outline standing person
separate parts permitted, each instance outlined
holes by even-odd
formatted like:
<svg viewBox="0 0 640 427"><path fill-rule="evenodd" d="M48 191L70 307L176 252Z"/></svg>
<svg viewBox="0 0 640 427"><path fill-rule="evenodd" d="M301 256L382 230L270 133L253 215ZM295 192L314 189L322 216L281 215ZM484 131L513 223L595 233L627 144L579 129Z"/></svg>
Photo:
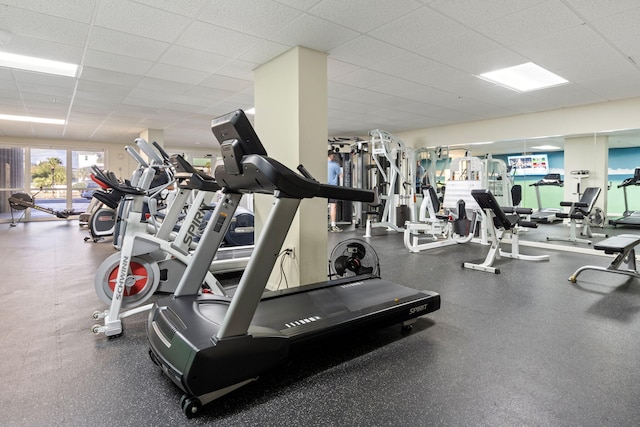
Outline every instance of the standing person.
<svg viewBox="0 0 640 427"><path fill-rule="evenodd" d="M339 178L341 175L341 170L336 158L336 153L332 150L328 150L328 184L333 185L339 185ZM330 219L331 223L328 231L335 232L340 232L343 230L336 225L337 209L337 199L329 199Z"/></svg>
<svg viewBox="0 0 640 427"><path fill-rule="evenodd" d="M422 181L425 171L420 162L421 161L417 161L416 168L416 193L421 194L422 190L421 191L422 185Z"/></svg>

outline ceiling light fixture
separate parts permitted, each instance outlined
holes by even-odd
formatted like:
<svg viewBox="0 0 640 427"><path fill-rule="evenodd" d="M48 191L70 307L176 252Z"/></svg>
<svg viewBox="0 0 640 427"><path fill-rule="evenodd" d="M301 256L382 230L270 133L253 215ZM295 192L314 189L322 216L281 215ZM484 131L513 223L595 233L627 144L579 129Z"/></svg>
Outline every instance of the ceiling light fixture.
<svg viewBox="0 0 640 427"><path fill-rule="evenodd" d="M61 119L43 118L39 117L21 116L12 115L0 114L0 120L16 121L25 122L39 123L59 125L65 125L67 120Z"/></svg>
<svg viewBox="0 0 640 427"><path fill-rule="evenodd" d="M478 77L509 89L521 92L527 92L565 84L569 81L531 62L523 64L498 70L481 74Z"/></svg>
<svg viewBox="0 0 640 427"><path fill-rule="evenodd" d="M544 150L561 150L561 147L556 146L552 145L542 145L540 146L534 146L530 147L533 149Z"/></svg>
<svg viewBox="0 0 640 427"><path fill-rule="evenodd" d="M20 55L4 52L0 52L0 67L5 67L57 75L71 77L76 77L78 73L78 65L74 64Z"/></svg>
<svg viewBox="0 0 640 427"><path fill-rule="evenodd" d="M487 145L492 144L495 142L493 141L486 141L482 142L475 142L467 143L451 144L448 146L453 147L463 147L471 145Z"/></svg>

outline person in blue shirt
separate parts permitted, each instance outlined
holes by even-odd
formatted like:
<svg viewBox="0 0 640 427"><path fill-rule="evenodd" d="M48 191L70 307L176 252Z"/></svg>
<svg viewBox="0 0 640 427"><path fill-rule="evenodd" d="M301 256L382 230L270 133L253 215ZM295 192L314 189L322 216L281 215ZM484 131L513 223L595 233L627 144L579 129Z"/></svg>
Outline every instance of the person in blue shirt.
<svg viewBox="0 0 640 427"><path fill-rule="evenodd" d="M341 168L337 160L337 156L335 150L328 150L328 184L333 185L339 185L339 181L341 174ZM340 232L343 230L336 225L337 209L337 199L329 199L329 203L330 219L331 223L328 231L335 232Z"/></svg>
<svg viewBox="0 0 640 427"><path fill-rule="evenodd" d="M422 190L421 191L423 178L425 171L423 167L420 162L421 161L417 161L416 168L416 174L415 179L416 177L416 192L417 194L421 194Z"/></svg>

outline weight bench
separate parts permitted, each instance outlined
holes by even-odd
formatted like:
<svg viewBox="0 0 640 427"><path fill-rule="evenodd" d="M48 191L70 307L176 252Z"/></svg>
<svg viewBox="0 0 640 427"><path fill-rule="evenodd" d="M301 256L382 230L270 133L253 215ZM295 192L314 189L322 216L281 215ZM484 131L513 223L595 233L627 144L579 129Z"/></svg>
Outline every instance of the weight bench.
<svg viewBox="0 0 640 427"><path fill-rule="evenodd" d="M560 202L560 206L566 207L570 207L569 213L563 212L559 212L554 215L558 218L565 219L570 219L570 234L568 237L562 236L550 236L545 239L548 241L564 241L576 243L584 243L591 245L591 241L587 239L582 239L577 237L577 220L582 221L583 229L580 234L589 237L608 237L603 234L595 234L591 232L588 218L598 198L601 191L600 187L587 187L578 202L572 202L564 201Z"/></svg>
<svg viewBox="0 0 640 427"><path fill-rule="evenodd" d="M635 246L640 245L640 235L628 234L624 234L616 236L610 237L595 244L593 249L602 250L607 254L618 254L609 266L605 268L600 266L586 265L579 268L567 279L572 283L576 283L578 275L587 270L595 270L627 275L630 276L640 278L640 274L637 270L636 266L635 251ZM619 269L622 263L627 268Z"/></svg>
<svg viewBox="0 0 640 427"><path fill-rule="evenodd" d="M491 246L484 262L478 264L466 262L461 265L465 268L500 274L500 269L493 267L495 260L501 257L531 261L544 261L549 260L549 255L532 256L519 253L519 233L522 227L537 228L537 224L533 222L523 220L520 215L526 215L531 213L533 209L525 208L501 208L494 196L489 190L481 189L471 190L472 196L484 211L487 226L487 230L491 236ZM500 249L500 245L506 232L511 232L511 244L512 248L511 252L505 252ZM510 211L509 215L504 211Z"/></svg>

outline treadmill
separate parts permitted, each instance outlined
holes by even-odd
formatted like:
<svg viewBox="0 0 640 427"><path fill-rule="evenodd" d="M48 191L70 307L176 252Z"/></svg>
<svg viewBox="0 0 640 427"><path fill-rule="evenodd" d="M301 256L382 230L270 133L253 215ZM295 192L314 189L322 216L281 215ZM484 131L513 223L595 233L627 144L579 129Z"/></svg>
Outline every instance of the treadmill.
<svg viewBox="0 0 640 427"><path fill-rule="evenodd" d="M372 202L375 195L372 191L322 184L312 178L301 164L297 173L269 157L242 110L238 110L212 121L212 130L220 142L224 163L215 170L215 178L223 188L223 198L217 205L174 295L155 302L148 318L147 328L151 358L184 393L179 402L186 417L194 417L204 405L255 380L262 374L284 363L292 352L320 339L329 339L336 334L358 331L367 327L380 327L398 323L409 330L417 318L440 308L440 295L430 291L419 291L370 275L358 276L302 286L280 291L264 292L267 282L299 205L302 199L315 197ZM222 239L243 193L274 194L275 200L234 296L199 294L200 285Z"/></svg>
<svg viewBox="0 0 640 427"><path fill-rule="evenodd" d="M634 171L634 176L626 179L616 187L620 188L623 187L625 210L622 217L615 219L610 219L608 224L615 226L640 227L640 211L629 210L628 205L627 187L634 185L635 186L640 185L640 168L636 168Z"/></svg>
<svg viewBox="0 0 640 427"><path fill-rule="evenodd" d="M530 217L531 221L542 223L552 223L558 220L562 220L555 215L564 211L560 208L543 208L542 205L540 193L540 187L545 186L552 186L563 187L564 183L559 173L549 173L538 181L529 185L535 187L538 209L531 214Z"/></svg>

